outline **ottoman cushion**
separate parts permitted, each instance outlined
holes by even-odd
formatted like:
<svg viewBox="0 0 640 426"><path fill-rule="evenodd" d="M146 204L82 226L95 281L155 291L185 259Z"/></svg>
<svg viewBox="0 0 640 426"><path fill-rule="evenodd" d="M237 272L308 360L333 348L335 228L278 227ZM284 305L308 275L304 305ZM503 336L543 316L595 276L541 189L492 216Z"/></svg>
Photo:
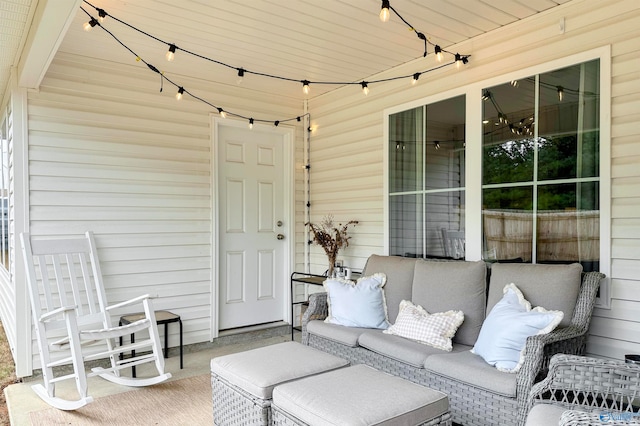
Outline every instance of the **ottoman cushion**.
<svg viewBox="0 0 640 426"><path fill-rule="evenodd" d="M354 366L306 378L277 386L273 393L273 406L307 424L320 425L380 425L419 424L448 412L449 408L448 398L445 394L379 371L365 365Z"/></svg>
<svg viewBox="0 0 640 426"><path fill-rule="evenodd" d="M219 376L232 384L261 399L271 399L273 388L278 384L304 377L343 367L349 364L346 360L303 345L297 342L286 342L242 352L214 358L211 362L211 372Z"/></svg>

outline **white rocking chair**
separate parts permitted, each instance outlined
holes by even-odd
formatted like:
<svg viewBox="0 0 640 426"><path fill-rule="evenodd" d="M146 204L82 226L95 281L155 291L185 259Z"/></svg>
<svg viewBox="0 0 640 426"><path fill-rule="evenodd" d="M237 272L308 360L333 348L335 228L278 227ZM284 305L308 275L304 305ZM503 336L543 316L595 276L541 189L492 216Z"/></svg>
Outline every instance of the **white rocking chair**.
<svg viewBox="0 0 640 426"><path fill-rule="evenodd" d="M128 386L146 386L163 382L172 376L164 371L164 361L153 307L149 294L111 306L107 304L93 233L87 232L85 237L79 238L36 240L32 241L28 232L20 235L32 308L33 317L38 343L44 383L31 386L37 395L53 407L64 410L75 410L94 400L88 394L87 377L98 375L112 382ZM111 317L113 310L136 304L143 306L145 318L124 326L112 326ZM151 377L134 378L120 375L120 370L153 361L158 374ZM76 384L79 400L72 400L56 397L56 383L72 378ZM118 346L119 338L147 329L150 338ZM94 368L87 374L84 362L109 357L111 368ZM54 367L72 364L73 372L69 374L54 371ZM119 354L135 350L139 355L119 361ZM87 345L97 343L102 344L90 351ZM55 351L63 351L61 356L53 357Z"/></svg>

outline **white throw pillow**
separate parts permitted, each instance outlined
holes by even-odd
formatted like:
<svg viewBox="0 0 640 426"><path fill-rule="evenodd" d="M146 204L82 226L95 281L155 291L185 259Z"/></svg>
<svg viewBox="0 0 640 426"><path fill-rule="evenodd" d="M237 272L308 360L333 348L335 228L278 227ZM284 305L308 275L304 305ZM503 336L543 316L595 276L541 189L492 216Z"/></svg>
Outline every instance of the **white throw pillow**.
<svg viewBox="0 0 640 426"><path fill-rule="evenodd" d="M404 300L400 302L399 311L395 324L391 325L384 333L397 335L409 339L446 351L452 351L452 339L457 330L464 320L464 315L462 311L451 311L430 314L419 305L415 305L409 301Z"/></svg>
<svg viewBox="0 0 640 426"><path fill-rule="evenodd" d="M550 333L561 321L564 314L560 311L548 311L541 307L531 308L531 304L524 297L523 293L512 283L505 286L503 298L495 305L483 323L479 336L472 352L480 356L487 362L501 371L514 373L519 370L524 361L523 353L527 338L531 336Z"/></svg>
<svg viewBox="0 0 640 426"><path fill-rule="evenodd" d="M324 281L323 285L327 293L329 316L325 319L326 323L337 324L350 327L385 329L389 326L387 315L387 308L383 288L386 282L386 275L382 273L377 273L371 276L359 278L355 284L353 281L335 278L330 278Z"/></svg>

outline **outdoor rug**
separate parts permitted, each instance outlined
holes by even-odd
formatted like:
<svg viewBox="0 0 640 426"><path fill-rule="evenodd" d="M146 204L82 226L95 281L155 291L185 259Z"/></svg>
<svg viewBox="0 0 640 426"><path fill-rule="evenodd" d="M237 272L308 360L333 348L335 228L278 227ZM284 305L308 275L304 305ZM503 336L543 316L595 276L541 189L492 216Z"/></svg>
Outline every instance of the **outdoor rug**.
<svg viewBox="0 0 640 426"><path fill-rule="evenodd" d="M63 425L213 425L211 378L209 374L205 374L120 393L95 399L93 402L75 411L63 411L52 408L31 412L30 417L32 425L42 426Z"/></svg>

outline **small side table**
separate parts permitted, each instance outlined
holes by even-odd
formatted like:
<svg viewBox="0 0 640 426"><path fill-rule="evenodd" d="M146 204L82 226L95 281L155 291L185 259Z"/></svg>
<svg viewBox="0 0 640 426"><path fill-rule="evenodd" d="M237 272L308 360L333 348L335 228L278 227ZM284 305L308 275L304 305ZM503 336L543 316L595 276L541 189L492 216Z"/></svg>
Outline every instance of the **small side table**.
<svg viewBox="0 0 640 426"><path fill-rule="evenodd" d="M160 325L164 324L164 347L163 352L164 358L168 358L168 324L170 323L179 322L179 339L180 361L180 369L183 369L183 330L181 318L180 316L169 311L161 310L159 311L155 311L156 323ZM119 323L120 326L129 324L142 319L145 317L145 313L134 313L121 316ZM132 365L132 377L136 377L136 367ZM135 334L131 333L131 342L135 343ZM132 350L132 356L135 356L135 350ZM122 345L122 337L120 337L120 345ZM121 353L120 358L122 359L123 355Z"/></svg>

